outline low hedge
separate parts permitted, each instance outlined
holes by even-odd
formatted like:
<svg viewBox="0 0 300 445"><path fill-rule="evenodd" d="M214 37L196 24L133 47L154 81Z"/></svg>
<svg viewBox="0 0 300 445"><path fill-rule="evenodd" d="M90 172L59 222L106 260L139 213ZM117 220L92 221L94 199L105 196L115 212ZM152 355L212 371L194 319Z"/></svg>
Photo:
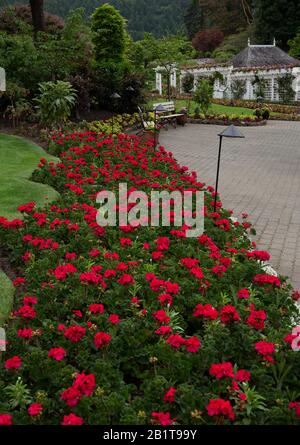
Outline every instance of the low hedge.
<svg viewBox="0 0 300 445"><path fill-rule="evenodd" d="M232 211L224 209L218 198L217 212L213 212L214 190L198 180L196 173L178 165L171 153L161 147L156 151L151 142L143 144L138 137L123 135L113 138L88 132L63 137L59 135L53 138L50 151L62 159L56 164L42 161L33 178L55 187L61 194L60 200L39 210L32 202L18 208L25 214L23 221L0 219L0 240L11 253L11 261L23 272L13 281L18 292L13 313L7 325L8 346L0 365L0 424L61 424L65 425L126 424L196 425L203 424L299 424L300 408L300 384L298 376L300 354L290 347L297 335L292 335L292 329L300 321L295 302L300 295L292 290L283 277L277 277L263 266L270 254L257 250L246 235L251 226L245 214L241 223L232 219ZM205 194L205 234L197 238L186 238L186 226L176 228L160 227L154 228L125 226L101 228L96 223L96 191L104 189L117 191L119 182L127 182L129 190L203 190Z"/></svg>
<svg viewBox="0 0 300 445"><path fill-rule="evenodd" d="M242 107L252 109L257 109L258 105L257 101L252 101L233 99L213 99L213 103L221 105L230 106ZM299 113L299 106L291 105L287 105L276 103L271 103L267 102L259 105L263 107L267 107L270 111L274 113L295 114Z"/></svg>

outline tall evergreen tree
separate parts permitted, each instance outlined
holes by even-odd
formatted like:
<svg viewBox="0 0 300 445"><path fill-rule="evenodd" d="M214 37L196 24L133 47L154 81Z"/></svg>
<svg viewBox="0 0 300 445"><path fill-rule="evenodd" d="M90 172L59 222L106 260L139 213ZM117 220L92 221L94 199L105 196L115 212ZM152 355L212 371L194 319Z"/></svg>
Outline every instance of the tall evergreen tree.
<svg viewBox="0 0 300 445"><path fill-rule="evenodd" d="M184 20L187 34L191 40L195 35L197 33L202 30L208 25L207 21L205 17L204 11L197 0L192 0L186 11L184 16Z"/></svg>
<svg viewBox="0 0 300 445"><path fill-rule="evenodd" d="M278 43L284 50L288 48L287 42L296 35L297 31L300 27L300 11L299 0L254 0L254 21L255 35L258 43L271 43L275 37Z"/></svg>

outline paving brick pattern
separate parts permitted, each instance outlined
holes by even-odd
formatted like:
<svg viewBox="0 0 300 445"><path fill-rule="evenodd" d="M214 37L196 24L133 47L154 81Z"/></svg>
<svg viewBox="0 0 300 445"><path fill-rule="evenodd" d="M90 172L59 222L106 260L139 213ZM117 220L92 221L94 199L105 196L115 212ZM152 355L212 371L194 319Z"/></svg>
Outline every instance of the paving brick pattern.
<svg viewBox="0 0 300 445"><path fill-rule="evenodd" d="M238 217L243 211L249 214L257 232L256 240L260 249L267 250L272 254L271 263L282 274L289 276L292 283L295 287L300 289L300 122L281 122L270 121L266 127L249 127L240 129L247 138L243 139L224 139L222 153L219 189L223 203L227 208L231 208ZM182 165L186 165L197 172L201 181L205 181L207 185L215 185L218 148L218 133L224 129L220 126L190 124L185 127L161 132L160 143L173 152L176 158Z"/></svg>

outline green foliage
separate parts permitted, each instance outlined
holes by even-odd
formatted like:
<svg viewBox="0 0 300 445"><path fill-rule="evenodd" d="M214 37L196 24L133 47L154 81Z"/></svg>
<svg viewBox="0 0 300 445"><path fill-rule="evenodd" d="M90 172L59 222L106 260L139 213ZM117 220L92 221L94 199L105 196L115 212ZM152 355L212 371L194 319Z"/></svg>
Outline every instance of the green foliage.
<svg viewBox="0 0 300 445"><path fill-rule="evenodd" d="M193 96L195 102L199 105L200 109L203 114L206 114L211 104L212 99L213 95L213 88L212 83L205 79L203 79L199 81L199 82Z"/></svg>
<svg viewBox="0 0 300 445"><path fill-rule="evenodd" d="M266 44L272 42L274 37L275 37L278 43L283 49L287 49L287 42L294 37L300 25L300 15L299 0L255 0L254 19L255 36L258 43Z"/></svg>
<svg viewBox="0 0 300 445"><path fill-rule="evenodd" d="M77 95L70 82L58 81L56 82L48 82L40 84L39 92L40 92L39 96L35 99L42 124L53 126L59 126L65 123L70 116L73 108L75 104Z"/></svg>
<svg viewBox="0 0 300 445"><path fill-rule="evenodd" d="M283 102L284 103L288 103L295 100L295 92L293 88L293 82L296 78L290 73L286 73L286 74L282 76L278 76L276 80L277 87L276 88L279 96L279 100Z"/></svg>
<svg viewBox="0 0 300 445"><path fill-rule="evenodd" d="M257 74L255 74L254 79L252 82L252 86L254 87L254 93L256 98L262 98L264 99L267 85L267 81L262 77L261 77Z"/></svg>
<svg viewBox="0 0 300 445"><path fill-rule="evenodd" d="M289 40L288 42L289 48L290 46L289 54L293 57L300 59L300 32L298 32L294 38Z"/></svg>
<svg viewBox="0 0 300 445"><path fill-rule="evenodd" d="M241 79L236 79L232 81L231 86L231 92L234 100L235 99L242 99L244 96L247 90L246 85L246 81Z"/></svg>
<svg viewBox="0 0 300 445"><path fill-rule="evenodd" d="M190 2L190 0L121 0L87 0L83 3L82 0L45 0L45 10L66 18L71 10L84 6L86 10L86 16L89 17L96 8L106 3L108 3L117 8L128 21L128 25L129 31L135 40L142 39L145 32L151 32L157 37L161 37L165 35L174 34L184 30L184 24L183 15L187 6ZM7 4L14 3L24 3L24 0L6 0Z"/></svg>
<svg viewBox="0 0 300 445"><path fill-rule="evenodd" d="M238 33L227 36L222 43L213 53L213 57L217 59L220 62L226 62L241 51L246 47L248 38L250 35L250 30L245 30Z"/></svg>
<svg viewBox="0 0 300 445"><path fill-rule="evenodd" d="M193 89L194 85L194 75L191 73L186 73L182 80L182 86L183 92L188 94L189 92L190 94Z"/></svg>
<svg viewBox="0 0 300 445"><path fill-rule="evenodd" d="M125 21L118 11L112 6L108 4L104 4L96 9L92 16L91 28L93 33L93 40L95 47L95 61L99 64L110 62L118 63L123 61L125 52Z"/></svg>

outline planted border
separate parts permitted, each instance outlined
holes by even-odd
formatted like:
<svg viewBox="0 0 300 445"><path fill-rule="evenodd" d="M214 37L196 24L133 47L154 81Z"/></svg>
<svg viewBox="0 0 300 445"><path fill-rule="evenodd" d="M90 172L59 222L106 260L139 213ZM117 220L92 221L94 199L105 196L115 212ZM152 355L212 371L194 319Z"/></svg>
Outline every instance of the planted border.
<svg viewBox="0 0 300 445"><path fill-rule="evenodd" d="M290 424L297 423L300 413L299 354L290 347L298 336L291 333L299 321L299 314L294 303L300 296L287 285L285 279L265 273L262 262L270 258L267 252L256 250L246 235L252 225L245 219L240 222L231 220L231 212L223 208L219 199L217 212L213 212L214 190L200 182L195 174L178 165L171 154L161 147L156 151L151 143L143 143L136 136L120 135L116 138L90 133L54 137L51 150L62 159L58 164L42 162L34 178L50 185L61 193L60 201L38 210L32 202L19 208L26 215L24 221L0 219L0 239L11 252L11 260L24 271L14 282L19 291L12 318L7 333L9 344L0 366L0 424L61 424L65 425L96 424ZM205 190L205 234L197 239L185 238L186 227L172 228L123 227L119 228L100 228L96 222L96 193L102 189L117 190L119 182L127 182L129 189L137 188L148 193L152 190Z"/></svg>

